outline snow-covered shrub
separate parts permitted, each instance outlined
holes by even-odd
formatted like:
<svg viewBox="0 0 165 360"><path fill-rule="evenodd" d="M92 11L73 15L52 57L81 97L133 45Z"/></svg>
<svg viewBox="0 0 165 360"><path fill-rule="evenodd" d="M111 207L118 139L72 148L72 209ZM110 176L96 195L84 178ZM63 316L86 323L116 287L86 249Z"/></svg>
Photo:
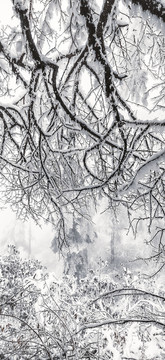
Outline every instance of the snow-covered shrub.
<svg viewBox="0 0 165 360"><path fill-rule="evenodd" d="M162 289L156 290L156 284L150 280L150 284L138 275L133 275L127 269L123 269L123 273L117 275L103 273L100 268L97 272L90 270L87 277L77 282L74 277L65 276L61 279L56 279L55 274L47 274L39 262L30 260L26 261L22 260L15 248L11 246L9 255L0 257L1 282L0 290L0 359L12 360L31 359L41 360L46 359L56 360L71 359L76 360L95 359L104 360L113 359L117 360L122 359L163 360L165 356L165 349L164 328L165 324L164 313L164 305L165 297Z"/></svg>

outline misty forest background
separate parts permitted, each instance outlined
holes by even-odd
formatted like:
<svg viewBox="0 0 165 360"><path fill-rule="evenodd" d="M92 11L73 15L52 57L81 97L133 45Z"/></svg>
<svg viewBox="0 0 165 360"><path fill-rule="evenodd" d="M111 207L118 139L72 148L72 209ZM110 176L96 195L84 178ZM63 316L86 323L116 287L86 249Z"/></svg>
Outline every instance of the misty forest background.
<svg viewBox="0 0 165 360"><path fill-rule="evenodd" d="M165 303L164 282L165 256L165 122L164 118L165 98L165 6L164 0L89 0L8 0L3 7L0 19L0 185L1 196L0 307L0 359L12 360L29 359L63 360L68 359L163 360L165 356Z"/></svg>

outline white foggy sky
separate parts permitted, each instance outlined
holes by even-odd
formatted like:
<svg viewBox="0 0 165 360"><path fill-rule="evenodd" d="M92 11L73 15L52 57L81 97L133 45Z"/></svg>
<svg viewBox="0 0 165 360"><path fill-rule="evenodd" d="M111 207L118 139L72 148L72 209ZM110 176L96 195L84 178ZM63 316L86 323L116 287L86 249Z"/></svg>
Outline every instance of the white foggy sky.
<svg viewBox="0 0 165 360"><path fill-rule="evenodd" d="M14 212L11 211L9 206L4 210L0 210L0 254L6 253L7 245L11 244L16 246L20 252L22 256L28 258L30 254L29 253L31 250L31 257L37 259L42 262L43 265L48 267L48 270L53 271L56 269L56 265L58 257L58 255L55 255L50 248L54 233L51 225L42 224L42 228L35 224L33 220L28 220L24 222L20 220L18 220Z"/></svg>

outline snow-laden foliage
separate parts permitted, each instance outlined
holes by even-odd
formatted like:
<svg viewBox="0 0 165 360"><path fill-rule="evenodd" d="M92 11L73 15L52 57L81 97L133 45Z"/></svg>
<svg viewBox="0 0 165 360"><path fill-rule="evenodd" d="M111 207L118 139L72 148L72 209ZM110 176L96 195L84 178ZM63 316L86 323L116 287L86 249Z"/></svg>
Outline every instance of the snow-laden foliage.
<svg viewBox="0 0 165 360"><path fill-rule="evenodd" d="M164 1L127 1L47 0L11 1L11 9L13 16L10 23L0 28L0 79L1 85L0 94L1 98L0 111L0 177L5 201L9 201L21 217L26 217L29 212L36 220L40 216L49 221L54 222L60 247L66 239L67 227L66 216L70 213L74 216L89 216L88 205L92 197L97 202L100 195L108 198L109 207L116 208L121 204L127 209L131 227L135 229L138 222L145 221L150 231L159 226L164 234L164 178L165 168L164 98L165 94L164 47L165 42L164 27ZM163 241L158 235L158 240L162 253Z"/></svg>
<svg viewBox="0 0 165 360"><path fill-rule="evenodd" d="M65 276L61 279L56 279L54 274L47 274L37 261L22 261L14 247L10 247L10 253L6 256L1 256L0 261L1 276L0 293L0 359L17 360L33 359L40 360L45 359L56 360L69 359L78 360L93 359L106 360L110 359L121 360L131 359L164 360L165 354L165 345L164 328L165 324L164 307L165 295L163 289L157 289L156 282L148 282L138 275L134 276L127 269L123 269L123 274L116 276L99 271L95 273L90 269L87 277L80 280L79 285L73 277Z"/></svg>

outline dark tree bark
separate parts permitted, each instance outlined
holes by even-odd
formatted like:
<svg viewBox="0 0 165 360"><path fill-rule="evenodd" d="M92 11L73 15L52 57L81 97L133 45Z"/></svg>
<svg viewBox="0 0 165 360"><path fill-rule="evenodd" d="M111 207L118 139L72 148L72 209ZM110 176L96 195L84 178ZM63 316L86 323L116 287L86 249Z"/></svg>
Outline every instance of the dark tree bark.
<svg viewBox="0 0 165 360"><path fill-rule="evenodd" d="M131 0L133 4L138 5L140 5L143 10L144 11L148 11L153 15L154 15L160 19L162 19L164 23L165 21L165 7L161 1L162 0Z"/></svg>

